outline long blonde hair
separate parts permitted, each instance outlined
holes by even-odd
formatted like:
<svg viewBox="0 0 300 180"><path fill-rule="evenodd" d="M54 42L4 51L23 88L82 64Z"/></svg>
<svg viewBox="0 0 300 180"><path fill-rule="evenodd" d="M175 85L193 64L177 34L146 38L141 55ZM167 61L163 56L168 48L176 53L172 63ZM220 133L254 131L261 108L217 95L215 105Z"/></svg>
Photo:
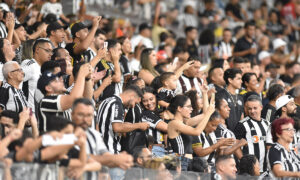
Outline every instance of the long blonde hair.
<svg viewBox="0 0 300 180"><path fill-rule="evenodd" d="M149 57L151 53L154 49L150 48L147 48L143 50L141 54L141 65L142 69L148 70L154 77L159 76L159 74L154 68L150 61L150 58Z"/></svg>

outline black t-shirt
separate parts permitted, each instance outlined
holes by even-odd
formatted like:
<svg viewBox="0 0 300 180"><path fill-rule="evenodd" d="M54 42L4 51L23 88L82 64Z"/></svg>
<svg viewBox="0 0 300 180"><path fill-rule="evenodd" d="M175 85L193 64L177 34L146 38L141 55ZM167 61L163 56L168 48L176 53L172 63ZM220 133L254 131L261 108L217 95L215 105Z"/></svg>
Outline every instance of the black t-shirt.
<svg viewBox="0 0 300 180"><path fill-rule="evenodd" d="M198 53L198 49L195 43L194 44L194 41L192 45L188 45L187 48L187 50L190 56L198 56L199 54Z"/></svg>
<svg viewBox="0 0 300 180"><path fill-rule="evenodd" d="M147 134L153 137L154 141L154 144L162 144L163 142L163 133L156 129L156 125L157 126L159 122L163 121L156 113L149 110L146 110L142 112L142 121L150 124L150 128L147 130Z"/></svg>
<svg viewBox="0 0 300 180"><path fill-rule="evenodd" d="M240 4L234 4L228 3L225 8L225 12L228 13L226 12L230 11L234 14L233 15L240 19L242 19L241 11L241 7Z"/></svg>
<svg viewBox="0 0 300 180"><path fill-rule="evenodd" d="M76 46L76 44L74 43L68 43L65 48L67 50L68 50L69 53L72 58L73 65L74 65L79 62L81 62L85 60L84 57L84 52L83 52L79 54L75 54L74 49Z"/></svg>
<svg viewBox="0 0 300 180"><path fill-rule="evenodd" d="M256 44L254 40L251 42L248 41L245 37L244 35L242 38L241 36L240 40L239 38L234 48L234 52L239 52L244 51L249 49L255 44ZM251 54L248 54L242 57L249 59L252 62L256 61L255 60L255 55Z"/></svg>
<svg viewBox="0 0 300 180"><path fill-rule="evenodd" d="M243 113L243 105L244 105L242 96L238 94L234 95L231 95L226 89L222 89L217 93L216 98L222 98L227 101L228 105L230 108L230 114L228 119L226 119L226 124L228 129L232 131L234 131L236 125L240 120Z"/></svg>
<svg viewBox="0 0 300 180"><path fill-rule="evenodd" d="M269 104L268 104L264 106L262 111L261 113L261 117L266 120L270 122L273 122L275 120L276 116L275 117L276 109L276 108Z"/></svg>
<svg viewBox="0 0 300 180"><path fill-rule="evenodd" d="M100 102L101 101L116 94L118 95L121 91L121 86L120 88L119 83L112 82L110 85L105 88L102 94L99 98ZM104 79L109 76L110 72L112 76L116 73L114 71L114 67L113 63L110 62L105 60L101 60L97 65L98 71L107 70L106 73L105 77L102 79Z"/></svg>
<svg viewBox="0 0 300 180"><path fill-rule="evenodd" d="M163 87L157 95L157 101L166 101L164 102L170 103L173 97L174 98L176 95L175 90L169 90L164 88Z"/></svg>

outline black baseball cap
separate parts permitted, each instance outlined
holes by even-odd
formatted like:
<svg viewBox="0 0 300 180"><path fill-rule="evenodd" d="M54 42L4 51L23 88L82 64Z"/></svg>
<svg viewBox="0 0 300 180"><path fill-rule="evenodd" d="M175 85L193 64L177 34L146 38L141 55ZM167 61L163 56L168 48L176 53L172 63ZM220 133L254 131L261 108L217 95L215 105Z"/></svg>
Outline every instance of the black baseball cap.
<svg viewBox="0 0 300 180"><path fill-rule="evenodd" d="M64 29L68 28L63 26L57 22L52 22L54 23L50 23L47 27L46 32L48 36L51 34L51 31L54 31L58 29Z"/></svg>
<svg viewBox="0 0 300 180"><path fill-rule="evenodd" d="M38 89L44 94L46 94L46 92L45 88L48 84L49 85L50 82L54 80L58 77L61 77L62 75L62 73L54 74L53 73L49 71L45 71L40 77L37 84Z"/></svg>
<svg viewBox="0 0 300 180"><path fill-rule="evenodd" d="M75 38L75 36L76 32L77 32L83 29L87 28L82 22L79 22L75 23L70 26L71 30L72 37Z"/></svg>

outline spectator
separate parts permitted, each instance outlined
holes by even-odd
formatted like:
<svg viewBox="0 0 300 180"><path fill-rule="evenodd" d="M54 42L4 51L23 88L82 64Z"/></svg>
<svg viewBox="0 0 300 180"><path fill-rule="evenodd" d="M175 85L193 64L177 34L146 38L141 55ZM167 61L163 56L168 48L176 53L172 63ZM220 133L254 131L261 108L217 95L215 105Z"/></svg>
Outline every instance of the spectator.
<svg viewBox="0 0 300 180"><path fill-rule="evenodd" d="M132 50L130 40L128 37L123 36L118 38L118 42L121 44L122 54L119 61L120 63L120 67L122 75L121 78L121 87L123 87L124 83L126 83L130 77L131 73L129 67L129 53L133 51Z"/></svg>
<svg viewBox="0 0 300 180"><path fill-rule="evenodd" d="M159 74L154 68L157 64L156 54L154 50L152 49L147 48L143 50L141 54L141 58L140 62L141 66L142 69L140 71L138 75L138 77L143 79L147 85L150 85L154 78L158 76L159 76Z"/></svg>
<svg viewBox="0 0 300 180"><path fill-rule="evenodd" d="M224 29L223 32L223 37L222 41L218 42L218 57L221 58L226 59L226 60L230 57L232 56L233 48L234 48L234 44L232 40L232 34L230 29Z"/></svg>
<svg viewBox="0 0 300 180"><path fill-rule="evenodd" d="M222 59L216 59L212 62L211 67L217 66L222 68L223 70L224 71L225 71L230 68L230 66L227 60L220 58Z"/></svg>
<svg viewBox="0 0 300 180"><path fill-rule="evenodd" d="M192 108L190 100L186 96L182 95L177 95L171 102L168 108L173 115L174 113L175 119L168 123L168 138L174 153L176 153L180 156L181 160L181 165L182 171L187 171L187 167L188 167L192 159L192 136L197 136L201 134L214 110L214 98L212 98L210 104L206 113L194 117L195 121L193 122L189 121ZM183 119L188 119L184 124ZM198 121L202 118L201 122Z"/></svg>
<svg viewBox="0 0 300 180"><path fill-rule="evenodd" d="M254 38L255 36L255 25L253 21L250 21L246 22L244 27L245 29L245 35L239 39L238 40L235 45L233 56L238 56L246 58L250 60L250 62L256 62L256 58L255 58L257 51L257 46Z"/></svg>
<svg viewBox="0 0 300 180"><path fill-rule="evenodd" d="M225 156L219 156L216 160L216 174L211 178L215 180L220 179L225 180L232 179L236 179L236 174L237 170L235 161L233 157L228 155L223 155Z"/></svg>
<svg viewBox="0 0 300 180"><path fill-rule="evenodd" d="M279 74L284 74L285 72L289 67L286 67L289 65L287 65L290 60L290 55L286 54L285 52L286 44L287 46L286 42L279 38L276 39L272 41L274 51L273 55L271 57L272 62L279 66L280 66ZM284 66L286 66L285 68L284 70Z"/></svg>
<svg viewBox="0 0 300 180"><path fill-rule="evenodd" d="M268 121L272 123L276 118L276 114L275 116L276 110L276 103L277 99L283 95L284 93L284 89L281 85L277 84L273 84L269 89L267 93L267 97L269 101L267 105L264 106L261 115L261 117Z"/></svg>
<svg viewBox="0 0 300 180"><path fill-rule="evenodd" d="M233 61L233 64L234 68L241 69L243 75L244 74L248 72L251 72L251 62L247 59L239 57L235 57Z"/></svg>
<svg viewBox="0 0 300 180"><path fill-rule="evenodd" d="M258 96L254 95L250 95L247 99L246 101L247 109L249 116L239 122L235 128L234 132L236 136L239 140L243 138L247 140L248 144L249 145L242 148L242 152L239 148L236 153L237 157L240 159L244 156L242 155L250 154L254 154L257 158L259 160L260 168L260 173L264 172L267 167L266 166L265 155L266 157L266 141L267 131L270 124L271 123L261 118L262 104L261 100ZM251 136L248 136L249 133L251 133Z"/></svg>
<svg viewBox="0 0 300 180"><path fill-rule="evenodd" d="M295 132L293 119L287 118L279 118L281 119L277 119L272 123L271 128L272 136L273 140L275 143L270 149L267 156L268 162L268 166L271 170L270 175L272 178L287 177L300 177L299 171L300 161L299 157L294 151L290 149L290 144L292 143Z"/></svg>
<svg viewBox="0 0 300 180"><path fill-rule="evenodd" d="M47 26L47 31L46 29L47 35L47 36L51 42L54 47L53 48L61 47L63 42L64 42L65 38L65 36L64 27L62 26L57 22L54 22L52 23Z"/></svg>
<svg viewBox="0 0 300 180"><path fill-rule="evenodd" d="M97 29L95 33L95 35L94 39L85 53L85 58L87 61L88 62L92 61L92 60L97 54L98 50L104 48L104 43L106 39L106 34L103 30L99 29Z"/></svg>
<svg viewBox="0 0 300 180"><path fill-rule="evenodd" d="M206 29L201 32L199 39L199 45L198 52L200 59L203 64L210 64L211 62L212 57L214 57L217 55L216 52L214 45L215 43L215 37L213 31L209 29Z"/></svg>
<svg viewBox="0 0 300 180"><path fill-rule="evenodd" d="M151 36L151 27L146 23L142 23L141 25L140 23L139 30L139 34L133 37L132 36L131 42L132 48L135 49L135 48L140 42L147 48L152 48L154 47L152 42L150 38Z"/></svg>
<svg viewBox="0 0 300 180"><path fill-rule="evenodd" d="M134 161L136 164L135 166L144 168L146 162L152 159L152 155L149 149L145 147L141 146L137 146L137 148L136 146L133 153Z"/></svg>
<svg viewBox="0 0 300 180"><path fill-rule="evenodd" d="M202 113L203 111L203 101L204 97L201 98L197 91L195 90L191 90L185 93L185 94L191 101L192 106L193 110L191 114L191 118L192 117L196 116ZM203 93L203 97L204 96L208 95L206 94L208 93ZM201 91L203 92L203 90Z"/></svg>
<svg viewBox="0 0 300 180"><path fill-rule="evenodd" d="M226 5L225 9L226 15L230 17L236 22L243 22L243 21L248 19L247 13L246 12L241 6L239 3L239 0L230 0L228 4Z"/></svg>
<svg viewBox="0 0 300 180"><path fill-rule="evenodd" d="M41 132L46 132L48 124L50 121L52 116L56 116L60 115L68 119L71 119L70 109L72 105L71 103L77 98L83 97L83 94L86 88L88 88L89 79L85 80L87 78L91 75L92 69L89 64L84 64L86 65L81 66L76 83L75 82L74 87L69 95L63 95L66 90L61 77L50 72L44 72L38 81L37 86L42 93L46 96L44 97L39 104L41 117L40 116L40 121L39 128Z"/></svg>
<svg viewBox="0 0 300 180"><path fill-rule="evenodd" d="M41 67L45 62L50 60L51 59L52 51L52 47L51 42L45 39L39 39L37 40L36 40L33 46L33 59L29 59L22 61L22 62L21 66L23 70L25 75L24 77L22 89L25 95L28 102L28 107L32 109L33 112L38 112L35 108L37 102L35 102L35 94L37 87L37 82L41 73Z"/></svg>
<svg viewBox="0 0 300 180"><path fill-rule="evenodd" d="M108 85L109 84L106 84L107 86L103 91L102 95L100 96L99 100L103 100L114 95L118 95L122 93L122 88L120 83L121 79L121 73L119 60L122 52L120 43L113 39L109 39L108 41L107 39L108 45L108 53L106 53L104 57L106 59L103 59L96 66L99 72L100 71L106 70L106 73L104 77L105 78L111 77L112 83ZM96 57L97 60L100 60L102 58ZM101 54L99 53L99 55L103 55ZM98 99L99 98L95 99L98 100Z"/></svg>
<svg viewBox="0 0 300 180"><path fill-rule="evenodd" d="M50 0L50 2L47 2L42 6L39 17L40 20L50 14L54 14L57 20L61 19L64 22L69 23L70 21L63 13L62 4L56 0Z"/></svg>
<svg viewBox="0 0 300 180"><path fill-rule="evenodd" d="M125 114L124 108L133 108L140 100L142 93L140 89L136 86L130 86L122 93L119 96L115 95L102 101L98 109L96 120L97 124L96 127L99 131L104 140L104 142L107 148L111 153L116 154L120 153L121 147L120 142L120 138L119 133L125 133L133 131L139 129L144 131L149 128L149 124L145 122L141 123L133 123L135 124L128 123L124 123L124 112ZM107 129L108 125L112 128ZM113 113L108 112L114 112Z"/></svg>
<svg viewBox="0 0 300 180"><path fill-rule="evenodd" d="M291 85L293 80L294 76L295 75L299 73L300 73L300 64L296 62L290 62L292 63L288 63L285 65L285 69L286 71L284 75L283 73L280 77L280 78L282 81Z"/></svg>
<svg viewBox="0 0 300 180"><path fill-rule="evenodd" d="M203 80L197 77L200 71L201 63L198 57L195 57L191 56L190 58L189 56L188 62L193 62L192 66L191 66L187 69L183 71L183 73L179 78L177 82L177 85L176 94L180 94L185 93L193 88L195 88L200 95L201 93L200 86L203 82Z"/></svg>
<svg viewBox="0 0 300 180"><path fill-rule="evenodd" d="M87 136L87 144L90 146L87 146L86 151L87 155L89 155L98 162L102 165L108 166L112 168L111 172L119 170L113 168L120 167L118 168L129 169L132 165L133 157L125 153L120 154L116 155L113 155L109 153L99 132L92 128L92 123L93 119L94 109L93 103L89 100L84 98L79 98L74 101L72 108L72 120L75 125L79 126L86 132ZM95 172L91 175L95 177Z"/></svg>
<svg viewBox="0 0 300 180"><path fill-rule="evenodd" d="M204 130L200 135L201 136L194 136L193 139L193 145L192 143L193 151L197 157L202 157L206 160L208 164L213 164L215 163L215 159L214 157L218 155L217 153L221 148L225 148L222 146L232 146L234 143L235 139L233 138L223 138L217 141L216 134L214 133L221 122L220 115L219 113L215 111L211 116Z"/></svg>
<svg viewBox="0 0 300 180"><path fill-rule="evenodd" d="M10 42L6 39L0 38L0 60L1 58L0 65L0 84L1 86L4 80L4 78L2 70L4 68L2 68L6 61L7 62L13 60L13 59L15 56L15 52L13 51L13 47Z"/></svg>
<svg viewBox="0 0 300 180"><path fill-rule="evenodd" d="M6 83L3 84L0 91L0 102L1 110L10 110L14 111L18 113L22 112L24 109L28 107L28 103L22 89L20 89L20 85L23 81L24 77L24 73L20 66L17 62L13 61L8 61L10 62L5 63L2 69L3 75L5 77Z"/></svg>
<svg viewBox="0 0 300 180"><path fill-rule="evenodd" d="M224 75L224 71L222 67L218 66L214 66L210 68L208 72L208 78L210 83L209 86L215 88L215 89L217 93L221 91L224 87L225 86L225 82L223 77Z"/></svg>
<svg viewBox="0 0 300 180"><path fill-rule="evenodd" d="M267 65L271 63L271 54L269 52L265 51L261 51L258 55L258 59L260 63L259 68L260 66L260 72L264 72Z"/></svg>
<svg viewBox="0 0 300 180"><path fill-rule="evenodd" d="M296 115L296 108L297 108L294 101L294 97L293 99L290 95L283 95L278 98L275 103L276 107L276 114L278 117L279 118L290 118Z"/></svg>
<svg viewBox="0 0 300 180"><path fill-rule="evenodd" d="M168 125L164 120L160 118L159 111L157 107L157 101L152 88L147 88L147 87L143 89L142 105L143 103L144 110L142 113L142 121L150 124L150 128L147 131L148 136L152 136L154 140L154 144L152 146L152 154L156 157L162 157L165 155L165 151L164 146L166 142L164 142L163 138L167 132L168 126Z"/></svg>
<svg viewBox="0 0 300 180"><path fill-rule="evenodd" d="M185 32L186 40L187 50L190 56L198 56L198 53L197 48L198 50L197 44L196 46L195 41L197 37L198 32L196 28L196 27L189 26L185 28Z"/></svg>
<svg viewBox="0 0 300 180"><path fill-rule="evenodd" d="M86 51L92 42L95 36L96 31L98 28L99 24L101 20L101 17L98 16L93 18L93 25L91 30L89 33L87 27L81 22L75 23L71 25L71 31L73 39L73 42L66 45L66 48L69 52L73 59L73 64L75 64L81 61L83 61L82 56Z"/></svg>
<svg viewBox="0 0 300 180"><path fill-rule="evenodd" d="M229 106L230 110L230 115L228 119L226 119L226 124L228 129L232 131L234 131L235 127L239 121L240 121L243 116L243 100L242 98L236 91L241 88L242 81L241 79L242 75L242 71L238 69L227 69L224 73L224 79L227 86L227 87L220 91L216 96L221 97L226 100Z"/></svg>
<svg viewBox="0 0 300 180"><path fill-rule="evenodd" d="M245 176L260 176L260 167L258 159L254 156L256 155L249 155L251 154L243 156L240 160L239 170L239 174Z"/></svg>

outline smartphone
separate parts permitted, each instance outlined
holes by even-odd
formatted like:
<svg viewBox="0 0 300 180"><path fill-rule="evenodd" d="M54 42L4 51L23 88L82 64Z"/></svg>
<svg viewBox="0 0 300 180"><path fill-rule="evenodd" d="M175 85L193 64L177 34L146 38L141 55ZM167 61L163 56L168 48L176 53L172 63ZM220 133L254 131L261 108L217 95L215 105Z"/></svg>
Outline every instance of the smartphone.
<svg viewBox="0 0 300 180"><path fill-rule="evenodd" d="M111 76L112 76L112 72L109 68L108 70L108 75Z"/></svg>
<svg viewBox="0 0 300 180"><path fill-rule="evenodd" d="M108 42L105 41L104 44L103 48L104 46L104 49L107 49L108 45Z"/></svg>
<svg viewBox="0 0 300 180"><path fill-rule="evenodd" d="M42 136L42 144L43 146L47 146L64 145L69 145L74 144L77 139L77 137L73 134L64 134L62 138L60 139L53 139L53 137L47 134Z"/></svg>
<svg viewBox="0 0 300 180"><path fill-rule="evenodd" d="M177 63L179 59L178 57L175 57L173 61L173 65L177 65Z"/></svg>

